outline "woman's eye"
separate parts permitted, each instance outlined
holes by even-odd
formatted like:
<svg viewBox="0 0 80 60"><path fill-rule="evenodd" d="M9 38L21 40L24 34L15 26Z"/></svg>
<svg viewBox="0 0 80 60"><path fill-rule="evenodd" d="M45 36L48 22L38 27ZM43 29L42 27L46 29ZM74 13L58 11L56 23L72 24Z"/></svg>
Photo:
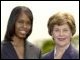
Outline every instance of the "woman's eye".
<svg viewBox="0 0 80 60"><path fill-rule="evenodd" d="M23 21L18 21L18 23L23 23Z"/></svg>
<svg viewBox="0 0 80 60"><path fill-rule="evenodd" d="M68 31L66 28L64 31Z"/></svg>
<svg viewBox="0 0 80 60"><path fill-rule="evenodd" d="M57 29L53 31L57 32L60 30Z"/></svg>

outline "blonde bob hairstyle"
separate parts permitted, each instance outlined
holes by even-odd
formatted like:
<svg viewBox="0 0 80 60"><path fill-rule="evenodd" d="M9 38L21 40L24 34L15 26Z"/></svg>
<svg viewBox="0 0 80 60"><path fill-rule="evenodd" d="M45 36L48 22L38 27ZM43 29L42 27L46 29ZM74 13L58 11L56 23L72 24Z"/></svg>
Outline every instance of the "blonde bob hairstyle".
<svg viewBox="0 0 80 60"><path fill-rule="evenodd" d="M74 35L76 31L75 20L73 16L69 13L61 12L59 12L50 17L47 25L49 34L51 35L51 33L54 27L54 25L59 25L68 24L68 26L69 26L72 33L72 35Z"/></svg>

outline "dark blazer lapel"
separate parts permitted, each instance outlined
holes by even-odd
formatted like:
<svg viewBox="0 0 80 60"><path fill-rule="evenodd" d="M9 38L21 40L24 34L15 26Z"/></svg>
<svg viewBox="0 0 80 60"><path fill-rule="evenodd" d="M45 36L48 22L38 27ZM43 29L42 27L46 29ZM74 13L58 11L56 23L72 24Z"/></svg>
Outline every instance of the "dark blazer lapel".
<svg viewBox="0 0 80 60"><path fill-rule="evenodd" d="M44 54L42 57L42 59L54 59L54 50L53 50L49 52Z"/></svg>
<svg viewBox="0 0 80 60"><path fill-rule="evenodd" d="M32 54L30 52L32 51L31 47L33 47L28 43L30 42L26 42L25 49L25 59L29 59L30 58Z"/></svg>
<svg viewBox="0 0 80 60"><path fill-rule="evenodd" d="M11 43L9 42L4 42L3 45L2 49L3 51L2 52L4 55L3 54L4 58L9 59L18 59L18 57Z"/></svg>
<svg viewBox="0 0 80 60"><path fill-rule="evenodd" d="M50 54L49 58L54 59L54 50L52 50Z"/></svg>
<svg viewBox="0 0 80 60"><path fill-rule="evenodd" d="M72 59L73 58L72 54L73 56L73 50L72 52L73 48L71 44L70 45L63 55L62 59Z"/></svg>
<svg viewBox="0 0 80 60"><path fill-rule="evenodd" d="M64 53L61 59L79 59L79 53L78 55L79 51L78 53L75 48L70 44L66 51ZM46 54L41 58L43 59L54 59L54 50Z"/></svg>
<svg viewBox="0 0 80 60"><path fill-rule="evenodd" d="M38 56L37 58L38 54L35 47L29 42L27 40L25 48L25 59L38 59Z"/></svg>

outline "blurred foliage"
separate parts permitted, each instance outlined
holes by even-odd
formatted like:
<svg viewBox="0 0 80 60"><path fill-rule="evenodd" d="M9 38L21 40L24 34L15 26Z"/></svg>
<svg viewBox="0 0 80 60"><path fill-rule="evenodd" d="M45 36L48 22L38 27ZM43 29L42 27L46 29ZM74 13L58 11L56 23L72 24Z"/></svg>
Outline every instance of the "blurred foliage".
<svg viewBox="0 0 80 60"><path fill-rule="evenodd" d="M46 53L52 50L53 49L54 49L55 44L54 40L50 39L46 39L43 43L41 48L42 52L42 54ZM75 46L79 46L79 35L75 35L75 37L74 35L71 41L73 45L77 48L78 48L79 51L79 48Z"/></svg>
<svg viewBox="0 0 80 60"><path fill-rule="evenodd" d="M55 44L53 40L51 39L46 39L48 40L44 41L41 49L42 50L42 54L47 53L47 52L52 50L53 49Z"/></svg>
<svg viewBox="0 0 80 60"><path fill-rule="evenodd" d="M73 35L72 42L74 45L75 43L75 46L79 44L79 35L75 35L74 37Z"/></svg>

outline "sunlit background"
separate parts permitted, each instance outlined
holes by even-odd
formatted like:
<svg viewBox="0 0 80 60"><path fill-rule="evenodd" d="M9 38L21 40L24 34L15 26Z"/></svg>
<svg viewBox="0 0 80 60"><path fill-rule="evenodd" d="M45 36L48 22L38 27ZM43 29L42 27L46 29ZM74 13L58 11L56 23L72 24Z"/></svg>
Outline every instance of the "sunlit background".
<svg viewBox="0 0 80 60"><path fill-rule="evenodd" d="M79 1L1 1L1 41L4 40L4 36L6 31L7 23L11 12L14 7L19 6L26 6L30 8L33 13L34 19L33 24L33 28L32 33L27 40L28 40L34 44L39 45L39 42L43 40L45 40L49 38L51 38L48 33L47 24L49 17L56 13L57 12L62 11L69 12L74 16L77 29L76 27L76 34L74 35L79 35Z"/></svg>

